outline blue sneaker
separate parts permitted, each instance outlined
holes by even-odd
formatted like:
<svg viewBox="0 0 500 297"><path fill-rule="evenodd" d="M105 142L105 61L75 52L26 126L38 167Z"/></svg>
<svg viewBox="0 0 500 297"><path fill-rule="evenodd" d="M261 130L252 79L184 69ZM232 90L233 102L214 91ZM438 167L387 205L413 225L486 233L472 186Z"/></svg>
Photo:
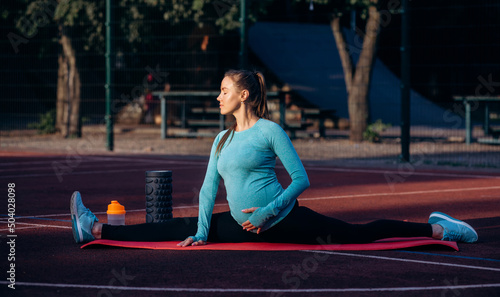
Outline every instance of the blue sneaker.
<svg viewBox="0 0 500 297"><path fill-rule="evenodd" d="M471 243L476 242L478 238L477 232L468 224L462 221L440 212L433 212L429 217L428 223L440 225L444 229L443 234L442 240L451 241Z"/></svg>
<svg viewBox="0 0 500 297"><path fill-rule="evenodd" d="M91 232L94 222L98 221L97 217L87 208L83 204L80 193L76 190L72 195L70 203L70 209L72 222L72 226L73 236L76 242L77 243L81 243L93 241L95 239Z"/></svg>

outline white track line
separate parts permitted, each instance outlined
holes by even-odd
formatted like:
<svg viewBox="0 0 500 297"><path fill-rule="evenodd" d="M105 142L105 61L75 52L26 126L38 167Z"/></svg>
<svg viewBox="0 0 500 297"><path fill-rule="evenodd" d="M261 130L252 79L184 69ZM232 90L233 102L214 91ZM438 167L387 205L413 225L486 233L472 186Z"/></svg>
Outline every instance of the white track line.
<svg viewBox="0 0 500 297"><path fill-rule="evenodd" d="M18 227L16 226L15 230L16 232L20 230L31 229L35 229L40 228L39 226L23 227ZM60 226L60 227L53 225L48 225L45 227L56 227L66 229L73 229L70 227L66 227ZM11 229L0 229L0 232L9 231L9 233Z"/></svg>
<svg viewBox="0 0 500 297"><path fill-rule="evenodd" d="M424 264L429 265L450 266L456 268L463 268L483 270L493 271L500 272L500 268L489 267L477 266L454 264L442 262L437 262L418 260L395 258L379 256L360 254L345 253L329 251L304 251L302 252L315 253L327 254L334 255L347 256L365 258L377 259L382 260L396 261L414 263Z"/></svg>
<svg viewBox="0 0 500 297"><path fill-rule="evenodd" d="M77 172L70 172L62 174L64 176L78 175L93 174L107 174L111 173L130 172L136 172L141 169L132 169L128 170L125 169L121 170L115 170L97 171ZM35 177L52 176L56 176L56 173L53 172L49 174L28 174L18 175L4 176L0 177L0 179L24 178L29 177Z"/></svg>
<svg viewBox="0 0 500 297"><path fill-rule="evenodd" d="M143 169L138 168L136 169L131 169L115 170L95 171L73 172L63 173L62 176L84 175L89 174L102 174L100 175L107 174L115 173L128 172L136 172L141 170ZM1 179L24 178L29 177L57 176L58 175L54 172L50 173L41 174L24 174L20 175L2 176L0 178ZM200 167L198 166L196 167L189 167L177 168L174 170L179 170L196 169ZM75 171L77 168L79 167L75 167ZM138 166L140 165L135 165ZM128 166L131 167L133 166Z"/></svg>
<svg viewBox="0 0 500 297"><path fill-rule="evenodd" d="M470 191L491 190L495 190L500 189L500 186L493 186L491 187L464 188L454 189L443 189L435 190L419 191L401 192L379 193L360 194L332 196L320 197L299 198L298 201L305 200L318 200L333 199L356 198L368 197L381 196L393 196L408 195L427 194L436 193L455 192Z"/></svg>
<svg viewBox="0 0 500 297"><path fill-rule="evenodd" d="M40 164L45 165L50 164L55 161L60 159L53 159L55 160L47 161L34 161L18 162L0 163L0 168L3 167L10 166L29 165L30 165L31 168L34 165L38 165Z"/></svg>
<svg viewBox="0 0 500 297"><path fill-rule="evenodd" d="M129 163L132 162L153 163L156 164L172 164L195 165L207 165L207 161L191 161L173 160L163 159L161 158L157 159L131 158L109 157L93 157L73 155L68 155L68 156L41 161L36 161L0 163L0 168L5 166L22 165L32 165L37 164L46 165L50 165L54 162L66 162L69 156L77 156L81 163L94 163L98 162L101 163L104 161L121 161ZM70 160L73 162L77 160Z"/></svg>
<svg viewBox="0 0 500 297"><path fill-rule="evenodd" d="M135 168L140 167L144 167L144 165L140 164L126 164L122 163L116 164L109 164L109 163L106 165L100 164L99 167L100 169L113 168L130 167ZM88 168L94 169L96 165L86 164L80 164L74 167L71 167L61 163L64 167L68 167L74 170L80 170ZM48 171L46 170L52 171L50 175L54 175L56 174L53 167L40 167L36 168L32 168L28 169L32 172L35 171ZM10 169L6 169L0 170L0 173L8 173L21 171L17 168L12 168ZM102 170L101 172L106 172L106 170Z"/></svg>
<svg viewBox="0 0 500 297"><path fill-rule="evenodd" d="M160 163L169 164L195 165L203 165L207 166L208 162L208 158L207 160L194 161L176 160L172 160L160 158L156 159L150 158L152 159L146 158L134 158L114 157L91 157L90 160L103 161L114 161L137 162L152 163L156 164Z"/></svg>
<svg viewBox="0 0 500 297"><path fill-rule="evenodd" d="M454 177L461 178L489 178L500 179L500 176L496 175L472 174L447 173L443 172L423 172L413 171L409 172L403 169L402 170L386 169L388 170L372 169L362 169L340 168L332 168L318 167L312 166L310 167L306 166L307 170L326 171L345 172L368 173L382 174L391 173L395 173L400 175L404 177L413 175L430 176Z"/></svg>
<svg viewBox="0 0 500 297"><path fill-rule="evenodd" d="M265 289L243 288L209 288L155 287L143 287L121 286L99 285L73 284L44 283L28 282L16 282L15 286L42 287L59 288L86 289L118 291L128 291L173 292L211 293L300 293L316 293L369 292L393 292L416 291L447 290L484 289L482 288L496 288L500 287L500 283L464 285L438 286L408 287L367 288L328 288L306 289ZM11 283L7 281L0 281L0 284L7 285Z"/></svg>
<svg viewBox="0 0 500 297"><path fill-rule="evenodd" d="M24 225L31 226L34 228L49 227L65 229L71 229L71 227L56 225L37 224L33 223L27 223L16 221L16 230L21 229L23 228L18 228L18 225ZM6 221L0 221L0 223L9 223ZM2 229L4 230L0 230L1 231L8 230L10 229Z"/></svg>

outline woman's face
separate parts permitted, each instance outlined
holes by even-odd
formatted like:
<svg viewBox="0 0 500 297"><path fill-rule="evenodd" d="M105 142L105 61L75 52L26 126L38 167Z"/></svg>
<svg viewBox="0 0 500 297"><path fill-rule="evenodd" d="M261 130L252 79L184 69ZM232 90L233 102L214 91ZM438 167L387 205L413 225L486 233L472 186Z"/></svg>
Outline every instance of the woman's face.
<svg viewBox="0 0 500 297"><path fill-rule="evenodd" d="M243 92L238 90L236 86L234 85L233 81L229 76L225 76L221 83L221 92L217 99L219 101L221 114L225 115L229 115L234 114L237 110L241 108L243 97Z"/></svg>

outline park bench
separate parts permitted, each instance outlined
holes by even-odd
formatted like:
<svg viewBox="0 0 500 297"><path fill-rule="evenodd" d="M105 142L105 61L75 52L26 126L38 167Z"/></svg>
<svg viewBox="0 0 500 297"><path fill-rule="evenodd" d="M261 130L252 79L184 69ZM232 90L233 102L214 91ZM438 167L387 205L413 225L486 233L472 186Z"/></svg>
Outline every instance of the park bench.
<svg viewBox="0 0 500 297"><path fill-rule="evenodd" d="M204 106L205 100L199 98L215 98L219 95L220 91L168 91L170 92L157 91L152 94L160 98L161 118L161 137L166 139L167 133L167 100L170 102L175 102L181 106L180 111L181 127L192 129L196 134L197 129L204 128L218 128L218 130L223 130L227 128L225 116L221 115L218 107ZM267 92L270 103L275 101L275 104L269 104L271 119L275 120L281 127L289 132L291 138L296 137L296 132L300 130L304 130L313 125L312 119L319 119L320 135L324 137L324 119L329 116L329 112L324 112L316 108L301 108L297 110L286 109L283 99L282 92ZM278 112L278 117L272 117ZM288 116L289 120L285 120Z"/></svg>
<svg viewBox="0 0 500 297"><path fill-rule="evenodd" d="M218 127L220 131L225 129L225 118L220 112L220 107L194 107L190 109L192 117L187 118L187 126L194 129L201 128L213 128Z"/></svg>
<svg viewBox="0 0 500 297"><path fill-rule="evenodd" d="M494 138L486 137L477 139L478 143L500 144L500 128L495 126L491 125L492 121L498 121L500 118L498 111L494 111L489 107L493 104L500 104L500 96L454 96L453 99L458 102L463 102L465 109L465 140L466 144L470 144L472 141L472 112L476 110L480 104L484 105L483 129L485 136L490 136ZM474 104L474 110L472 110L472 104Z"/></svg>
<svg viewBox="0 0 500 297"><path fill-rule="evenodd" d="M281 124L284 130L288 131L289 135L292 139L296 138L296 132L298 131L305 130L314 124L306 119L305 113L303 109L285 109L284 114L284 121L282 121L281 116L283 112L279 110L271 110L271 119Z"/></svg>

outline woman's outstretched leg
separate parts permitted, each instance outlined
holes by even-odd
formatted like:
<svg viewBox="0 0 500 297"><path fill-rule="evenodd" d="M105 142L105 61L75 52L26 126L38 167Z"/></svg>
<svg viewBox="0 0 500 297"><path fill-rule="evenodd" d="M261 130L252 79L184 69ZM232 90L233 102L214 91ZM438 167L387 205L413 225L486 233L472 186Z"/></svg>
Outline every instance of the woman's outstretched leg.
<svg viewBox="0 0 500 297"><path fill-rule="evenodd" d="M177 240L181 241L191 235L196 233L197 227L197 218L174 218L167 221L158 223L147 223L132 225L118 226L103 224L101 224L102 228L101 238L122 241L147 241L151 242L156 241L170 241ZM93 233L94 237L98 239L97 233Z"/></svg>
<svg viewBox="0 0 500 297"><path fill-rule="evenodd" d="M295 207L282 221L262 234L268 241L317 244L340 243L367 243L386 238L399 237L431 237L437 239L456 241L471 242L477 241L477 234L472 227L464 222L455 219L441 213L432 213L428 223L417 223L392 220L379 220L366 224L351 224L331 217L325 216L305 207Z"/></svg>
<svg viewBox="0 0 500 297"><path fill-rule="evenodd" d="M70 207L72 222L73 235L76 242L81 243L91 241L95 239L108 239L126 241L159 241L182 240L191 235L195 234L197 229L197 218L177 218L161 223L148 223L135 225L115 226L98 223L98 220L92 212L84 206L79 192L74 192L71 198Z"/></svg>
<svg viewBox="0 0 500 297"><path fill-rule="evenodd" d="M306 207L295 207L281 222L264 233L273 241L316 244L327 244L368 243L380 239L394 237L431 237L434 233L430 224L402 222L404 221L381 220L366 224L353 224L334 218L320 214Z"/></svg>

